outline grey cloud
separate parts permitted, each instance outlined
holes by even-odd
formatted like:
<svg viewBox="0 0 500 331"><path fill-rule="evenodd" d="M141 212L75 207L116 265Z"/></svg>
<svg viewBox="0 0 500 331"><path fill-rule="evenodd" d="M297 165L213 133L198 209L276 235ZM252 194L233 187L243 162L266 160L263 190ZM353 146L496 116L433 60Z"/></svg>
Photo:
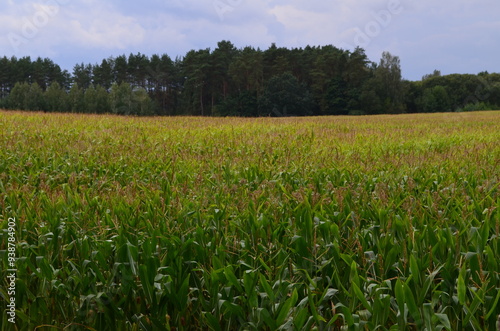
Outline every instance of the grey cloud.
<svg viewBox="0 0 500 331"><path fill-rule="evenodd" d="M475 72L482 65L481 70L500 71L498 63L494 58L499 50L498 40L500 3L492 0L446 0L438 2L427 0L358 0L321 1L317 0L204 0L148 0L137 2L82 0L77 2L62 0L19 1L2 2L0 6L0 46L7 55L55 54L58 58L70 63L87 62L87 57L105 58L109 56L137 51L142 52L167 53L172 56L183 55L189 50L216 46L217 41L225 39L240 47L250 45L256 47L266 48L273 42L285 47L303 47L307 45L324 45L329 44L350 49L359 45L365 48L371 60L377 61L382 51L386 50L401 57L405 78L418 79L430 70L437 69L460 72ZM10 45L7 36L13 33L22 33L23 21L36 13L35 3L39 5L52 1L65 1L58 13L32 38L15 52ZM390 9L402 9L396 13Z"/></svg>

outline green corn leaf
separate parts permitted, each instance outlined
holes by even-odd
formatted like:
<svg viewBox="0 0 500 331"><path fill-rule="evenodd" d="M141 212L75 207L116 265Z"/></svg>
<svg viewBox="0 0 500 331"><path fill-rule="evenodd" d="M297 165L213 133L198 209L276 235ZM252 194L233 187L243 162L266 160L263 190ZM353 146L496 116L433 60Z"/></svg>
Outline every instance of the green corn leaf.
<svg viewBox="0 0 500 331"><path fill-rule="evenodd" d="M336 289L331 288L327 288L323 293L322 297L321 298L322 301L328 301L332 299L339 291Z"/></svg>
<svg viewBox="0 0 500 331"><path fill-rule="evenodd" d="M48 263L48 262L45 257L41 256L37 256L36 259L37 265L39 269L40 267L40 274L42 279L46 279L50 280L53 279L54 273L52 268Z"/></svg>
<svg viewBox="0 0 500 331"><path fill-rule="evenodd" d="M250 307L257 307L258 305L257 296L257 292L255 287L258 281L257 271L246 271L243 276L245 290L249 303Z"/></svg>
<svg viewBox="0 0 500 331"><path fill-rule="evenodd" d="M133 275L136 276L137 276L136 256L137 256L137 247L132 244L129 242L127 242L126 245L126 252L128 261Z"/></svg>
<svg viewBox="0 0 500 331"><path fill-rule="evenodd" d="M291 314L292 310L291 309L295 304L296 303L298 298L298 294L296 289L294 289L290 298L287 299L281 307L279 311L278 315L276 319L276 324L280 326L284 324L285 320L289 314Z"/></svg>
<svg viewBox="0 0 500 331"><path fill-rule="evenodd" d="M354 281L352 284L352 285L354 292L356 296L361 302L365 308L366 309L371 313L372 313L372 308L370 304L368 302L366 298L358 286Z"/></svg>
<svg viewBox="0 0 500 331"><path fill-rule="evenodd" d="M464 277L465 269L464 267L459 274L457 282L457 293L460 306L465 304L466 296L466 287ZM463 269L464 271L463 273L462 271Z"/></svg>
<svg viewBox="0 0 500 331"><path fill-rule="evenodd" d="M263 308L259 308L258 310L259 314L264 322L271 330L275 330L277 327L275 320L271 317L271 315L267 309Z"/></svg>
<svg viewBox="0 0 500 331"><path fill-rule="evenodd" d="M224 268L224 266L220 260L217 256L213 255L212 258L212 262L213 268L217 270L220 269Z"/></svg>
<svg viewBox="0 0 500 331"><path fill-rule="evenodd" d="M489 244L486 246L486 250L488 265L488 269L491 270L498 270L498 265L497 258Z"/></svg>
<svg viewBox="0 0 500 331"><path fill-rule="evenodd" d="M226 277L229 283L235 287L239 291L237 292L242 292L243 290L240 283L235 275L232 267L230 266L229 266L224 269L224 274Z"/></svg>
<svg viewBox="0 0 500 331"><path fill-rule="evenodd" d="M451 331L451 324L449 320L448 315L444 314L441 314L435 313L435 315L438 319L441 324L447 329L445 330L449 330Z"/></svg>
<svg viewBox="0 0 500 331"><path fill-rule="evenodd" d="M224 310L224 313L229 315L233 317L239 318L243 318L244 314L243 307L239 305L232 303L228 301L225 301L222 306Z"/></svg>
<svg viewBox="0 0 500 331"><path fill-rule="evenodd" d="M189 287L190 275L189 273L182 283L177 293L177 297L180 305L179 309L181 310L179 311L184 311L187 307L187 306L189 299Z"/></svg>
<svg viewBox="0 0 500 331"><path fill-rule="evenodd" d="M139 278L140 276L142 286L147 300L150 305L154 305L156 297L154 295L154 290L151 282L150 281L149 273L152 270L148 270L148 269L146 265L142 265L140 266L139 267Z"/></svg>
<svg viewBox="0 0 500 331"><path fill-rule="evenodd" d="M351 311L347 306L340 304L339 304L335 307L341 311L346 324L350 327L354 326L355 320L354 322L354 317Z"/></svg>
<svg viewBox="0 0 500 331"><path fill-rule="evenodd" d="M415 299L410 287L409 287L407 283L405 283L404 286L404 291L405 301L407 305L409 311L411 315L416 321L420 321L421 317L418 308L416 304Z"/></svg>
<svg viewBox="0 0 500 331"><path fill-rule="evenodd" d="M217 331L221 331L222 330L219 323L215 317L210 313L207 312L203 314L204 318L206 321L211 330Z"/></svg>
<svg viewBox="0 0 500 331"><path fill-rule="evenodd" d="M490 309L486 315L485 318L487 321L490 317L495 311L497 307L498 303L500 299L500 290L497 289L497 294L495 299L494 302L490 308Z"/></svg>
<svg viewBox="0 0 500 331"><path fill-rule="evenodd" d="M419 291L418 300L418 305L422 305L428 294L431 289L431 286L435 285L435 284L434 280L436 276L442 268L442 266L441 266L436 269L429 275L426 277L423 283L421 290Z"/></svg>
<svg viewBox="0 0 500 331"><path fill-rule="evenodd" d="M273 302L275 301L275 296L274 292L263 274L261 274L259 275L260 279L260 283L263 288L265 292L268 296L272 303Z"/></svg>
<svg viewBox="0 0 500 331"><path fill-rule="evenodd" d="M464 327L468 325L468 324L475 315L477 310L479 309L481 303L485 304L484 303L481 297L483 294L484 296L484 291L481 287L477 292L472 290L469 291L473 294L474 298L471 304L466 308L467 312L467 313L463 321L463 325Z"/></svg>
<svg viewBox="0 0 500 331"><path fill-rule="evenodd" d="M316 322L316 323L325 322L326 322L324 318L318 314L318 312L317 307L314 301L314 298L315 296L311 290L309 288L308 292L307 303L310 305L310 309L312 316Z"/></svg>
<svg viewBox="0 0 500 331"><path fill-rule="evenodd" d="M387 293L383 295L377 295L374 299L372 309L375 321L376 321L376 325L386 325L388 319L391 312L391 297Z"/></svg>
<svg viewBox="0 0 500 331"><path fill-rule="evenodd" d="M398 307L397 317L399 322L400 330L404 330L407 321L406 318L405 297L404 286L406 285L399 279L396 280L395 289L395 294Z"/></svg>
<svg viewBox="0 0 500 331"><path fill-rule="evenodd" d="M433 326L432 319L433 315L432 308L431 304L427 303L424 303L423 306L423 314L424 324L427 330L433 330Z"/></svg>
<svg viewBox="0 0 500 331"><path fill-rule="evenodd" d="M352 261L351 265L350 266L350 280L352 283L352 284L356 285L359 290L360 286L360 281L357 270L357 265L355 261Z"/></svg>
<svg viewBox="0 0 500 331"><path fill-rule="evenodd" d="M271 273L273 272L271 268L264 262L265 261L261 259L263 258L259 258L258 260L260 263L260 265L264 267L266 271L266 272Z"/></svg>
<svg viewBox="0 0 500 331"><path fill-rule="evenodd" d="M419 268L417 260L413 254L410 257L410 270L411 274L413 277L414 282L416 286L420 286L420 268Z"/></svg>
<svg viewBox="0 0 500 331"><path fill-rule="evenodd" d="M304 325L309 317L309 312L307 308L300 308L296 314L293 320L295 330L301 330Z"/></svg>

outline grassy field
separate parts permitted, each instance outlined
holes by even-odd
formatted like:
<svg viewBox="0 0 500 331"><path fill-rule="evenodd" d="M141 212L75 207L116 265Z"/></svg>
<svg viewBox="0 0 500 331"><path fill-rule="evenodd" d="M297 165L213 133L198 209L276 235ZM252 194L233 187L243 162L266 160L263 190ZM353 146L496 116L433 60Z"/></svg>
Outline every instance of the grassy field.
<svg viewBox="0 0 500 331"><path fill-rule="evenodd" d="M258 119L214 118L147 118L11 112L0 112L0 301L2 330L65 330L311 330L495 330L500 311L500 112L487 112L389 116ZM16 257L16 326L8 321L8 241L15 237ZM7 220L15 220L14 237Z"/></svg>

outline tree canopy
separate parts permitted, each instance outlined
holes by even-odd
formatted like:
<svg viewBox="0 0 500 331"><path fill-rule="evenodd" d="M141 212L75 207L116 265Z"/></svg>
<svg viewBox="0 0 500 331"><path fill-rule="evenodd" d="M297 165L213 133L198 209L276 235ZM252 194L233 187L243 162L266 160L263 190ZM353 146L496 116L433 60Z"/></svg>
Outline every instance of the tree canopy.
<svg viewBox="0 0 500 331"><path fill-rule="evenodd" d="M284 116L370 114L416 112L460 111L500 107L500 73L490 73L441 75L439 69L424 76L421 81L407 81L402 78L400 58L385 51L378 62L370 61L361 47L349 52L331 45L288 49L272 44L266 51L249 47L238 49L230 41L221 41L214 50L206 49L189 51L184 57L173 59L166 54L145 55L141 53L112 57L95 64L76 63L71 73L62 69L50 59L23 57L0 58L0 108L55 112L113 113L123 115L188 115L211 116Z"/></svg>

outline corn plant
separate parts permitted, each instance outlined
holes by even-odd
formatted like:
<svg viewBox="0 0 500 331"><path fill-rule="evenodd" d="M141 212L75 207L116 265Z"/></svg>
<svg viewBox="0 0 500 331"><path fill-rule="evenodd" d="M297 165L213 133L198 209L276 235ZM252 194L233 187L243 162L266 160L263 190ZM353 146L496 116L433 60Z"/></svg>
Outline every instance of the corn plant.
<svg viewBox="0 0 500 331"><path fill-rule="evenodd" d="M61 329L66 330L237 330L497 330L500 316L500 112L359 117L287 118L139 118L89 115L0 112L0 261L1 330ZM16 323L8 321L8 218L16 219Z"/></svg>

